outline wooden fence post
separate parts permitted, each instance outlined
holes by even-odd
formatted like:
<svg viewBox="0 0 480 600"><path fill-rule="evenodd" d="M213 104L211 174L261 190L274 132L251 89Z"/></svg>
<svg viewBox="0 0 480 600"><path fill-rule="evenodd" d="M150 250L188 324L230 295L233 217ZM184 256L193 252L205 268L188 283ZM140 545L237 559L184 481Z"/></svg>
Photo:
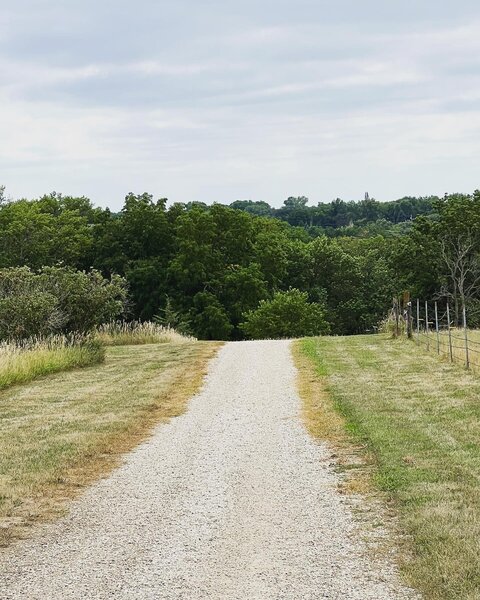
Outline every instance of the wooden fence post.
<svg viewBox="0 0 480 600"><path fill-rule="evenodd" d="M399 332L400 334L399 327L399 305L398 298L395 298L394 301L395 321L395 337L399 338Z"/></svg>
<svg viewBox="0 0 480 600"><path fill-rule="evenodd" d="M407 306L407 336L410 340L413 336L412 328L413 329L412 305L411 301L408 301Z"/></svg>

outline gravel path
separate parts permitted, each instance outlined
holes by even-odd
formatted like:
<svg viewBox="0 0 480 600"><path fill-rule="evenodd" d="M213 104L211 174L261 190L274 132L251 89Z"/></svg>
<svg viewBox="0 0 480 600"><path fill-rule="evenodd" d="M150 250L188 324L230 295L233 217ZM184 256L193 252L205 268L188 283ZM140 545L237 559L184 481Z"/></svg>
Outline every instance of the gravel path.
<svg viewBox="0 0 480 600"><path fill-rule="evenodd" d="M228 343L213 362L203 392L194 398L187 413L156 429L154 436L127 456L125 463L108 478L98 482L73 504L68 516L44 528L36 538L7 551L0 565L0 599L26 600L115 599L123 600L200 599L218 600L399 599L415 597L400 585L392 564L369 559L364 539L348 502L336 491L337 475L331 471L328 451L308 436L299 417L300 402L295 389L295 372L286 340Z"/></svg>

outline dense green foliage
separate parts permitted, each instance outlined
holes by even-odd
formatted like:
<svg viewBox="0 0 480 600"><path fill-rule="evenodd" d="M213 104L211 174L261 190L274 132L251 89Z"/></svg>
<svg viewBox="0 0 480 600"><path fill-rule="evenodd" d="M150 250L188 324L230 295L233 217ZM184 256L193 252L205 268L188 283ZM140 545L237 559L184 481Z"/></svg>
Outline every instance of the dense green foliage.
<svg viewBox="0 0 480 600"><path fill-rule="evenodd" d="M124 312L127 295L126 282L118 274L106 279L96 270L84 272L62 267L44 267L37 272L32 271L29 267L0 268L0 339L23 339L63 332L76 332L87 331L100 324L116 318Z"/></svg>
<svg viewBox="0 0 480 600"><path fill-rule="evenodd" d="M257 309L245 313L245 320L239 327L251 338L280 338L314 336L329 333L329 326L326 316L326 308L320 303L308 303L308 293L293 289L283 292L276 292L271 300L261 300Z"/></svg>
<svg viewBox="0 0 480 600"><path fill-rule="evenodd" d="M412 290L413 295L425 298L441 298L450 300L455 322L460 325L462 307L466 305L469 325L474 328L480 326L480 190L470 195L462 194L452 194L435 202L435 218L417 217L409 235L399 241L397 248L397 266L401 288Z"/></svg>
<svg viewBox="0 0 480 600"><path fill-rule="evenodd" d="M242 339L248 330L239 326L264 300L271 301L275 294L294 288L307 294L308 303L316 303L325 313L325 319L333 333L348 334L373 330L388 309L393 295L407 289L423 297L431 297L438 292L452 295L460 305L462 295L472 305L476 288L474 274L461 283L447 263L465 240L451 235L446 245L442 241L454 222L461 238L465 219L469 218L469 274L477 263L480 194L469 196L456 195L444 198L405 198L396 202L381 203L368 198L359 203L336 201L309 207L306 198L289 198L281 209L273 209L263 202L237 201L230 206L196 203L167 205L166 199L156 201L148 194L127 196L122 210L116 214L107 209L94 208L88 199L51 194L34 201L0 201L0 268L25 267L40 271L46 280L48 269L59 265L88 272L93 268L117 288L119 301L125 301L119 276L127 279L130 296L129 317L142 320L156 319L204 339ZM57 318L48 286L28 310L38 322ZM84 329L99 322L99 318L91 318L91 304L74 301L83 312L72 317L68 326ZM69 270L65 278L76 288L74 271ZM85 299L91 294L86 287L82 294Z"/></svg>

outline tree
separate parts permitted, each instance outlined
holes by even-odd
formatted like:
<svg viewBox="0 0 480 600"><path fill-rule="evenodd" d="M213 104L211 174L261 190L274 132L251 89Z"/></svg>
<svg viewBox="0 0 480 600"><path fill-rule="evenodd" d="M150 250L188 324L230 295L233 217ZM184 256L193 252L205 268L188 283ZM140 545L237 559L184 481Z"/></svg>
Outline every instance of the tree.
<svg viewBox="0 0 480 600"><path fill-rule="evenodd" d="M87 272L61 267L45 267L37 275L40 287L55 295L59 302L60 309L65 318L64 331L87 331L101 324L118 318L124 314L127 306L128 293L126 280L117 274L107 278L103 277L100 272L93 269Z"/></svg>
<svg viewBox="0 0 480 600"><path fill-rule="evenodd" d="M434 218L422 216L417 218L408 239L409 263L403 265L403 269L412 281L412 286L419 295L427 298L434 296L448 298L453 302L453 314L456 325L460 325L462 309L477 299L480 289L480 192L476 191L473 195L452 194L433 202L436 213Z"/></svg>
<svg viewBox="0 0 480 600"><path fill-rule="evenodd" d="M233 329L233 325L231 324L225 309L216 296L208 292L201 292L196 294L193 300L193 308L191 312L195 333L202 339L207 340L227 340Z"/></svg>
<svg viewBox="0 0 480 600"><path fill-rule="evenodd" d="M447 283L442 289L442 295L453 298L455 319L457 326L461 321L461 313L466 304L477 297L480 289L480 191L476 191L473 195L454 194L446 197L437 203L439 219L433 226L433 231L439 245L441 261L447 277Z"/></svg>
<svg viewBox="0 0 480 600"><path fill-rule="evenodd" d="M291 289L287 291L275 293L272 299L261 301L257 309L247 312L244 316L244 321L240 326L247 336L254 339L265 338L281 338L311 336L329 333L329 326L326 316L326 309L324 305L319 303L308 303L308 292L302 292L297 289Z"/></svg>
<svg viewBox="0 0 480 600"><path fill-rule="evenodd" d="M153 321L161 325L171 328L184 335L191 335L191 325L189 320L182 316L180 312L175 309L171 300L167 295L165 306L160 312L160 314L153 317Z"/></svg>
<svg viewBox="0 0 480 600"><path fill-rule="evenodd" d="M363 281L360 263L358 257L347 252L343 249L339 241L324 237L316 239L309 244L308 251L308 266L310 278L310 288L321 288L326 290L327 302L329 309L329 320L335 332L345 334L358 333L360 328L360 315L362 308L359 302L362 297L362 285Z"/></svg>
<svg viewBox="0 0 480 600"><path fill-rule="evenodd" d="M37 201L22 200L14 202L8 202L0 207L0 266L29 266L33 268L39 268L45 265L51 265L61 262L74 267L80 267L83 256L87 254L92 243L92 233L86 217L81 215L77 209L67 209L62 206L61 198L50 196Z"/></svg>

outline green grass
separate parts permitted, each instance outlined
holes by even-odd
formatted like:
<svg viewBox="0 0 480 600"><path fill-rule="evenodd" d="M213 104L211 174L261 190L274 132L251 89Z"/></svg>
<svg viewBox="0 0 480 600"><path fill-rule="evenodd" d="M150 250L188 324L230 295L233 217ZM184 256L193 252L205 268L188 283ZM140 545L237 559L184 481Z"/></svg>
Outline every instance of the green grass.
<svg viewBox="0 0 480 600"><path fill-rule="evenodd" d="M397 509L401 526L411 540L410 547L405 547L402 569L409 583L422 591L427 599L474 600L480 597L480 377L446 361L408 341L388 339L384 336L351 336L300 340L300 349L309 360L309 368L331 400L331 404L343 418L344 426L353 444L364 444L365 451L374 461L374 484L390 497Z"/></svg>
<svg viewBox="0 0 480 600"><path fill-rule="evenodd" d="M85 369L63 372L23 385L0 391L0 544L7 544L11 538L24 535L28 524L57 515L67 499L79 491L87 484L116 465L121 454L131 449L148 434L155 425L181 413L185 409L188 400L200 387L209 360L219 347L219 343L198 342L186 344L162 344L135 346L117 346L108 348L105 362Z"/></svg>
<svg viewBox="0 0 480 600"><path fill-rule="evenodd" d="M27 341L21 344L0 344L0 390L13 385L30 381L38 377L65 370L93 365L103 361L105 354L104 349L99 342L86 336L78 335L70 336L54 336L47 338Z"/></svg>

